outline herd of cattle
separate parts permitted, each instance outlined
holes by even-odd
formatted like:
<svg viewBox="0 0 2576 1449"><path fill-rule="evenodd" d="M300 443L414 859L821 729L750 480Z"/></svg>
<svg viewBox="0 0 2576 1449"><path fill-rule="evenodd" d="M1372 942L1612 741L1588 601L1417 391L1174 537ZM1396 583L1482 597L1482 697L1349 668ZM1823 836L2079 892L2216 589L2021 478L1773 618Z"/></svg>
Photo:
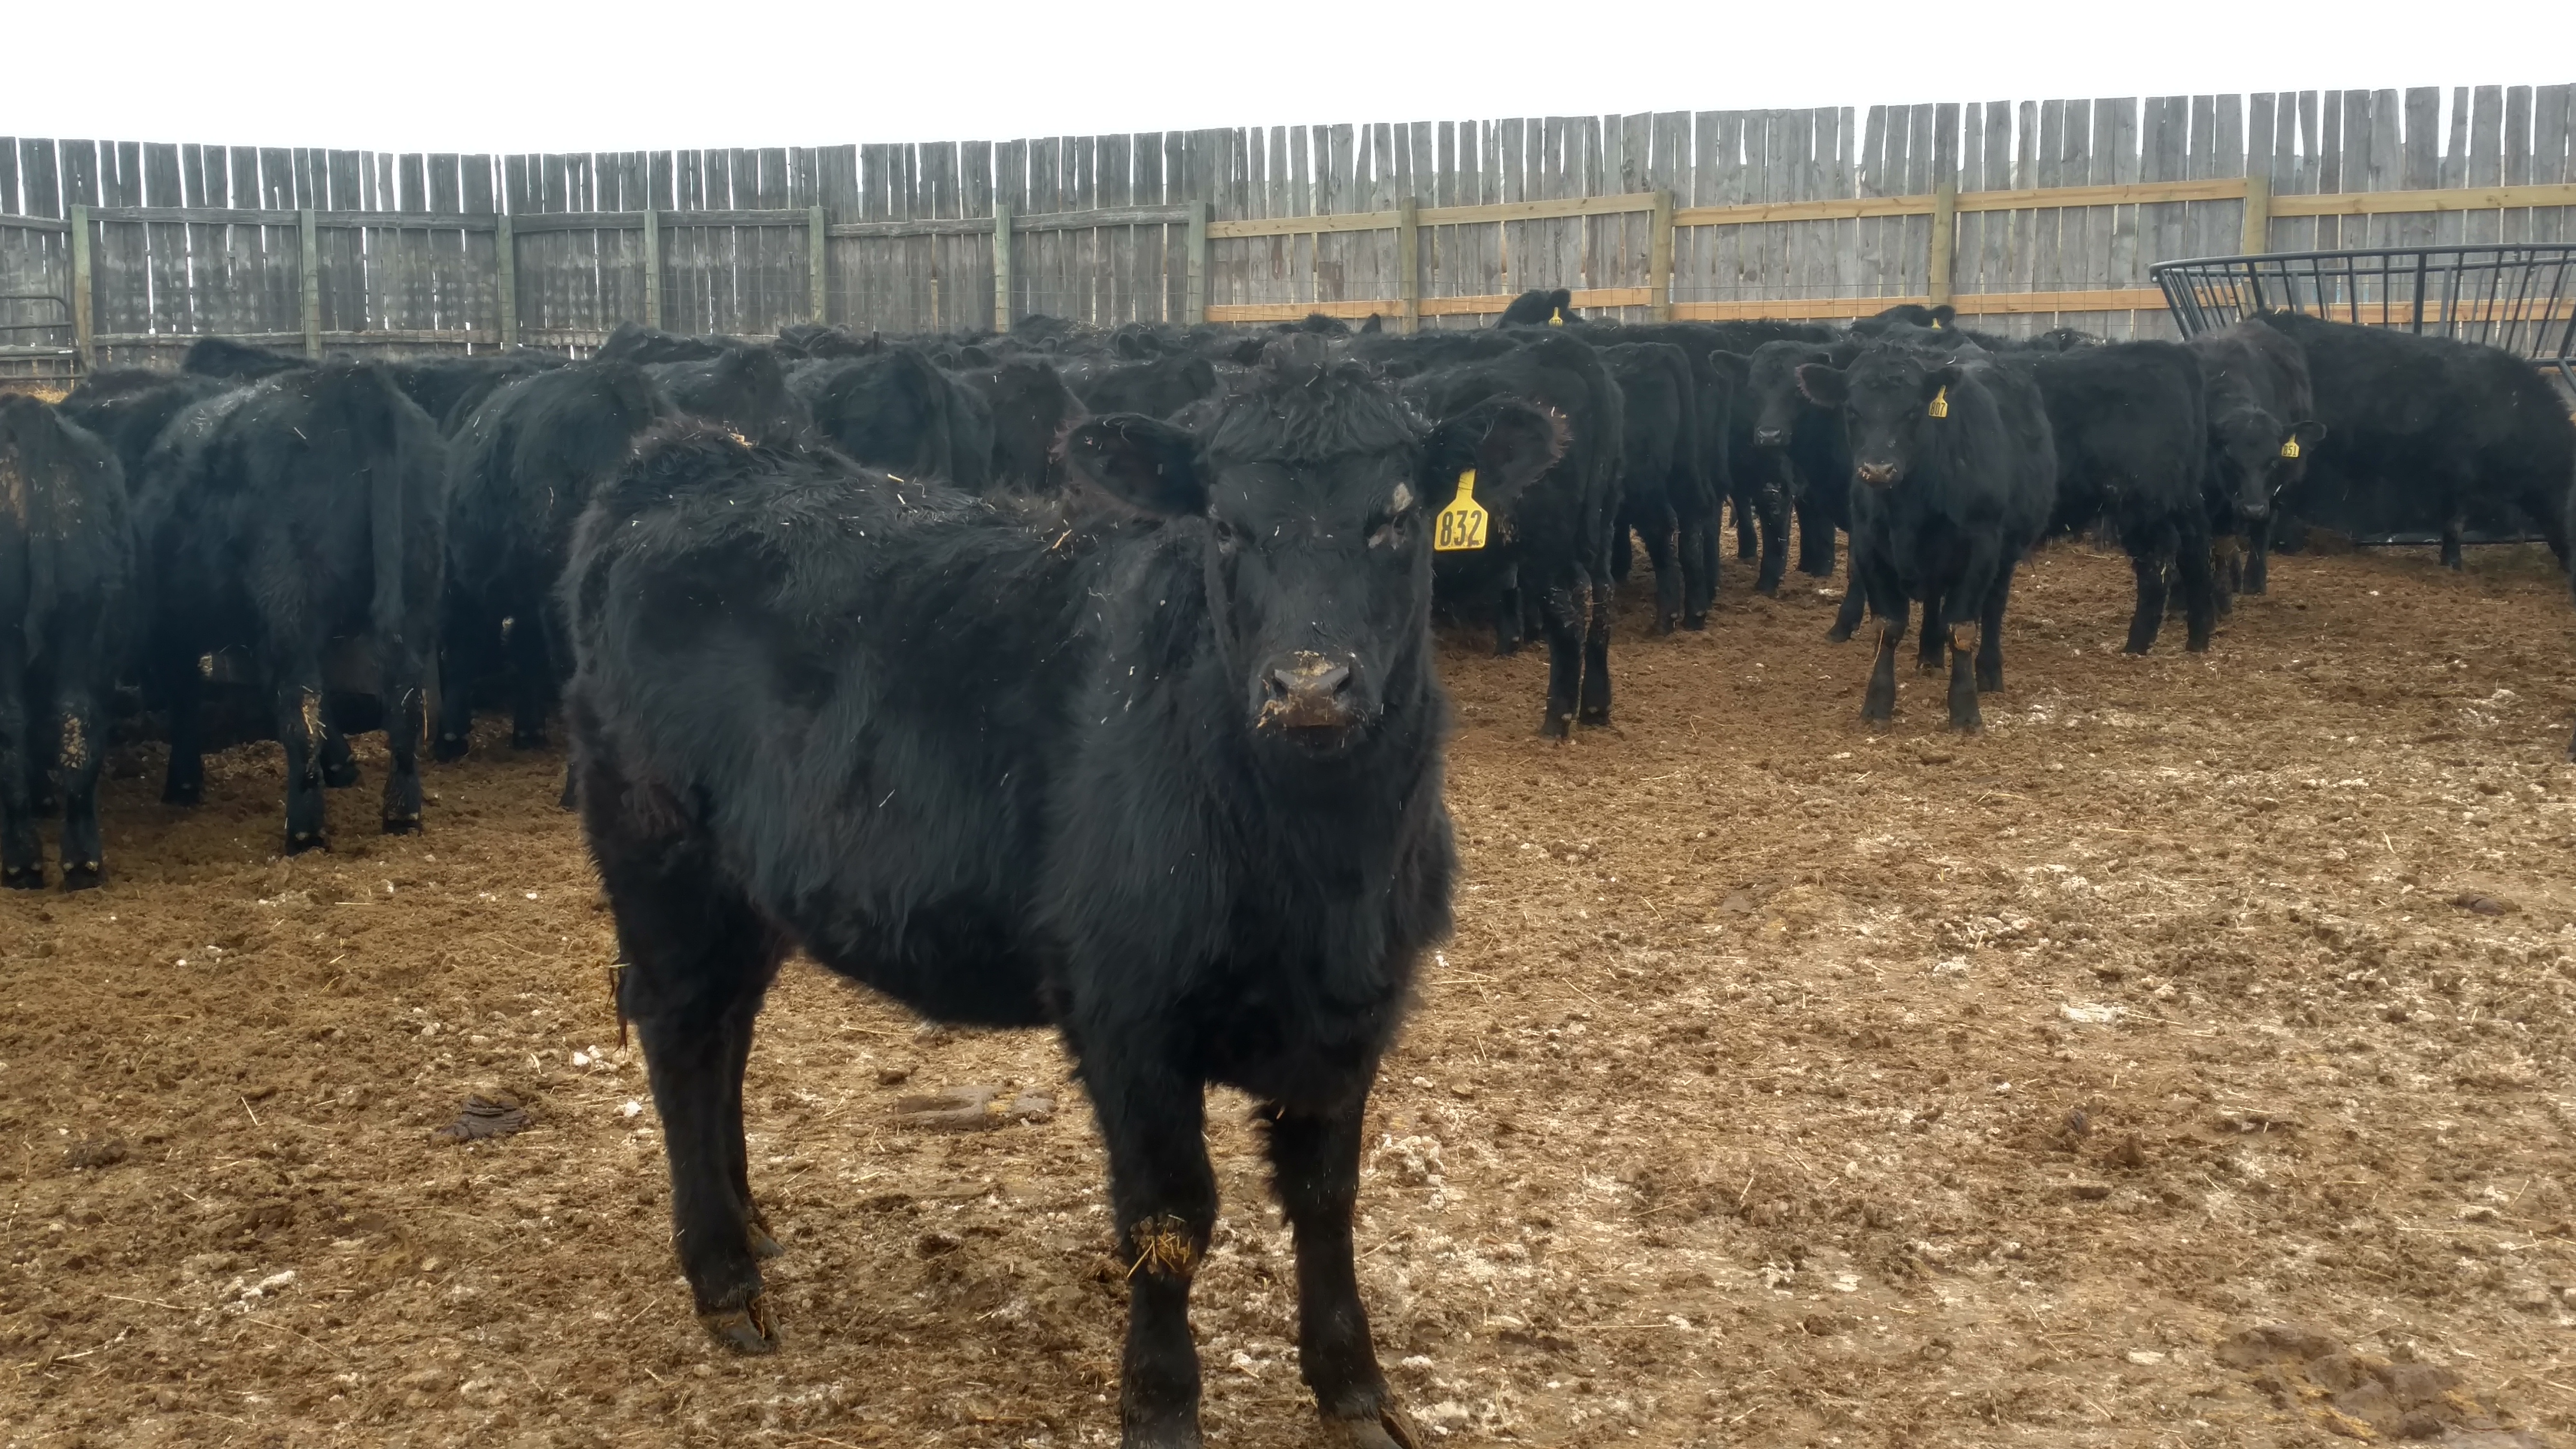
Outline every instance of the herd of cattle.
<svg viewBox="0 0 2576 1449"><path fill-rule="evenodd" d="M1435 603L1490 611L1505 650L1534 626L1551 654L1543 731L1609 720L1611 592L1641 541L1654 572L1656 628L1707 624L1727 509L1765 592L1782 582L1795 517L1804 571L1829 575L1844 534L1852 581L1833 634L1879 623L1864 718L1891 718L1896 650L1919 603L1923 664L1949 667L1949 722L1975 729L1980 692L2000 687L2002 625L2016 565L2049 534L2112 529L2136 564L2130 650L2152 647L2174 578L2195 651L2239 587L2260 592L2272 520L2338 490L2394 490L2445 537L2448 563L2472 511L2514 510L2565 555L2576 424L2525 363L2468 345L2273 314L2185 344L1987 337L1911 305L1845 328L1781 322L1620 326L1577 321L1564 291L1524 295L1492 330L1401 336L1317 318L1259 334L1137 325L1104 335L1034 318L1008 335L890 340L815 326L754 346L621 328L594 357L313 362L208 340L178 373L103 373L58 405L0 396L0 859L9 886L43 885L38 797L60 798L66 888L101 880L95 783L119 687L168 716L170 801L202 790L201 700L224 658L263 691L287 760L286 849L325 844L325 788L357 778L331 688L373 693L391 743L383 828L421 826L420 750L464 756L477 694L507 691L518 744L538 744L559 698L573 747L567 781L618 924L620 1014L639 1029L669 1153L677 1250L706 1327L744 1352L778 1342L758 1263L779 1250L749 1189L740 1094L755 1013L792 948L943 1021L1059 1028L1098 1113L1131 1297L1120 1403L1129 1445L1196 1444L1199 1375L1185 1310L1217 1210L1200 1089L1224 1081L1255 1095L1298 1260L1301 1368L1338 1443L1382 1449L1413 1441L1390 1405L1357 1289L1351 1231L1365 1101L1425 951L1448 931L1456 858L1441 792L1443 713L1429 629Z"/></svg>

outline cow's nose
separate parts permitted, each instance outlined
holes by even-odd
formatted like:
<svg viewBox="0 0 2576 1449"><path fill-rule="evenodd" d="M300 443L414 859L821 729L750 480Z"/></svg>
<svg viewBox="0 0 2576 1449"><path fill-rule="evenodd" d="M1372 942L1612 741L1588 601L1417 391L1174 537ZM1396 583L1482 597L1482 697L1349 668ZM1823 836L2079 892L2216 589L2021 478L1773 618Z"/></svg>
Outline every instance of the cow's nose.
<svg viewBox="0 0 2576 1449"><path fill-rule="evenodd" d="M1759 428L1754 431L1753 437L1757 446L1768 447L1786 446L1789 436L1785 430L1774 428Z"/></svg>
<svg viewBox="0 0 2576 1449"><path fill-rule="evenodd" d="M1351 693L1353 673L1349 665L1309 652L1301 652L1269 670L1264 677L1263 723L1271 727L1298 730L1346 728L1357 719Z"/></svg>
<svg viewBox="0 0 2576 1449"><path fill-rule="evenodd" d="M2240 517L2252 521L2259 521L2268 517L2269 506L2267 501L2260 499L2239 500L2237 511Z"/></svg>
<svg viewBox="0 0 2576 1449"><path fill-rule="evenodd" d="M1862 483L1876 487L1883 487L1893 483L1896 479L1898 470L1893 463L1863 463L1856 466L1856 474Z"/></svg>

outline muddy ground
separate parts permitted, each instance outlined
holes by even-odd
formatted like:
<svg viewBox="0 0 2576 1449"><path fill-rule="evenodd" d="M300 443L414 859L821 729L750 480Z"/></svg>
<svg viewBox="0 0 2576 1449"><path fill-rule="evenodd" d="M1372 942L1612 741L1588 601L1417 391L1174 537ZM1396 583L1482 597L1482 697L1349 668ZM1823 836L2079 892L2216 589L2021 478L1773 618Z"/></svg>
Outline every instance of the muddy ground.
<svg viewBox="0 0 2576 1449"><path fill-rule="evenodd" d="M2576 1443L2576 1203L2570 1158L2576 775L2565 762L2576 620L2544 555L2490 548L2454 577L2420 551L2284 560L2202 656L2122 657L2125 561L2061 546L2028 569L1983 738L1943 733L1939 683L1907 674L1895 730L1875 738L1856 724L1865 653L1821 639L1834 602L1809 579L1762 601L1735 565L1709 632L1648 639L1632 592L1617 656L1619 725L1558 748L1534 737L1545 662L1449 636L1442 661L1459 707L1451 793L1468 867L1459 921L1380 1087L1359 1239L1384 1362L1430 1443L1573 1445L2286 1445L2414 1435L2465 1445ZM155 779L117 779L107 802L111 888L0 902L0 1440L9 1444L1064 1445L1112 1443L1120 1305L1089 1118L1048 1038L934 1031L805 965L791 966L766 1016L749 1092L754 1182L791 1251L772 1272L788 1349L764 1361L727 1358L700 1335L669 1253L658 1131L606 997L610 937L551 754L512 757L487 726L476 758L435 772L427 835L367 834L383 756L362 744L367 785L335 797L336 853L280 860L277 752L253 745L216 760L202 809L161 807ZM1197 1297L1211 1442L1247 1448L1315 1442L1295 1365L1286 1248L1237 1099L1211 1112L1226 1213ZM1052 1118L964 1136L898 1129L899 1096L974 1083L1053 1096ZM523 1102L529 1131L462 1146L435 1137L474 1092Z"/></svg>

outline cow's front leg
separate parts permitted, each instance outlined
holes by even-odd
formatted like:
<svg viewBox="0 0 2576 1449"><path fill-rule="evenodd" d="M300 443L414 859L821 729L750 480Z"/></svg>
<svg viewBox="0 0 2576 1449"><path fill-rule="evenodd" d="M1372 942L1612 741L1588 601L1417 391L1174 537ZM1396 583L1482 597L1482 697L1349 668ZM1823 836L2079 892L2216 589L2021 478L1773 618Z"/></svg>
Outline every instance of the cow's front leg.
<svg viewBox="0 0 2576 1449"><path fill-rule="evenodd" d="M1129 1315L1121 1369L1122 1446L1126 1449L1199 1449L1200 1371L1188 1317L1189 1293L1215 1222L1218 1192L1205 1148L1203 1086L1171 1068L1156 1049L1103 1032L1085 1041L1081 1067L1107 1149L1119 1255L1127 1267Z"/></svg>
<svg viewBox="0 0 2576 1449"><path fill-rule="evenodd" d="M1275 1190L1295 1240L1301 1374L1314 1393L1332 1444L1350 1449L1406 1449L1418 1438L1394 1407L1378 1361L1356 1279L1353 1228L1366 1095L1364 1086L1344 1104L1314 1112L1273 1106L1264 1112Z"/></svg>

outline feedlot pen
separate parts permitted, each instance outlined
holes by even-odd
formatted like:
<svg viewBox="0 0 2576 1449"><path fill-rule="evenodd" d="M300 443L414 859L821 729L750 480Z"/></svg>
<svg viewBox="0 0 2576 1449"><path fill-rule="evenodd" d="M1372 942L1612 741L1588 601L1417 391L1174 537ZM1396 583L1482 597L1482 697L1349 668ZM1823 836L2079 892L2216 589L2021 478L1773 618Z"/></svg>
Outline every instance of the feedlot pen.
<svg viewBox="0 0 2576 1449"><path fill-rule="evenodd" d="M2576 1420L2576 1249L2569 1152L2576 807L2567 590L2539 549L2484 549L2455 577L2423 550L2277 559L2270 596L2242 600L2207 656L2118 654L2131 586L2125 559L2064 545L2039 554L2015 592L2003 694L1974 740L1942 732L1939 684L1907 673L1892 734L1857 725L1866 649L1823 642L1838 587L1759 600L1736 565L1706 634L1648 638L1642 579L1622 606L1617 727L1553 747L1533 734L1544 651L1496 661L1482 632L1445 635L1441 663L1458 708L1449 784L1466 864L1458 921L1374 1101L1359 1266L1389 1374L1432 1443L1582 1445L2284 1445L2415 1434L2481 1445L2564 1443ZM382 740L359 742L370 784L336 799L337 853L276 859L276 747L219 756L199 810L159 806L156 754L130 756L107 798L109 888L0 899L0 1440L6 1444L1069 1445L1113 1442L1120 1305L1090 1118L1049 1037L933 1031L806 966L790 965L765 1019L747 1093L754 1186L790 1251L771 1271L786 1351L733 1359L700 1333L671 1259L659 1133L606 997L610 933L552 753L512 756L488 719L472 760L434 771L426 835L363 834ZM1211 1109L1224 1212L1196 1300L1212 1443L1245 1448L1315 1442L1296 1368L1288 1251L1240 1099ZM1052 1097L1053 1116L974 1134L902 1130L899 1097L974 1084ZM434 1137L473 1092L523 1103L529 1130L463 1146Z"/></svg>

